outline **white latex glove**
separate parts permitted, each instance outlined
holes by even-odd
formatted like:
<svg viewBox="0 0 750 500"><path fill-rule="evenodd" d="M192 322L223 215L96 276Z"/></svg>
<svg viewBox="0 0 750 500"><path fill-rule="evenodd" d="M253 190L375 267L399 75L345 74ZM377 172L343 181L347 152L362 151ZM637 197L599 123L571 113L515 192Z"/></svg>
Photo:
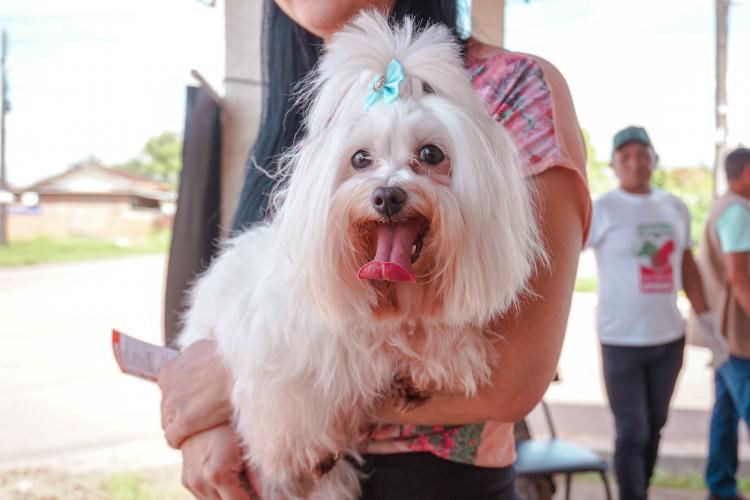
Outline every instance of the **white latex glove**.
<svg viewBox="0 0 750 500"><path fill-rule="evenodd" d="M712 354L712 358L710 365L713 369L717 369L729 359L730 353L729 346L722 334L720 333L710 312L705 312L697 316L701 327L704 343L710 350Z"/></svg>

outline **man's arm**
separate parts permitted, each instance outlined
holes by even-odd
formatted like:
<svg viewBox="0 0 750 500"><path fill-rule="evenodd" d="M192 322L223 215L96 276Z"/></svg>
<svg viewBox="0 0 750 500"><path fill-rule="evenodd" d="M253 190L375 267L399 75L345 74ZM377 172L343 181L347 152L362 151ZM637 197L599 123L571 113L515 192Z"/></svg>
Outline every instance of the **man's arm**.
<svg viewBox="0 0 750 500"><path fill-rule="evenodd" d="M724 254L725 262L728 274L728 280L735 298L745 314L750 318L750 267L748 263L750 262L750 252L733 252Z"/></svg>
<svg viewBox="0 0 750 500"><path fill-rule="evenodd" d="M683 287L694 310L697 314L702 336L703 344L710 349L712 356L710 364L714 369L718 369L730 357L730 348L719 330L715 320L709 309L708 302L706 298L701 276L692 254L689 249L684 252L683 258L682 271Z"/></svg>
<svg viewBox="0 0 750 500"><path fill-rule="evenodd" d="M689 249L684 251L682 262L682 276L683 288L694 310L697 314L701 314L709 310L707 299L706 299L701 276L691 250Z"/></svg>
<svg viewBox="0 0 750 500"><path fill-rule="evenodd" d="M538 216L542 233L551 262L550 268L540 268L530 284L537 296L525 298L517 313L510 313L496 322L491 328L504 336L495 346L500 354L500 362L494 373L492 383L480 389L477 395L470 398L452 394L437 394L407 413L399 412L393 403L386 404L376 416L379 420L389 423L409 423L425 425L454 425L492 420L514 422L526 416L542 398L555 373L565 333L583 235L584 201L581 195L582 185L574 172L560 168L554 168L537 176L538 199L542 201Z"/></svg>

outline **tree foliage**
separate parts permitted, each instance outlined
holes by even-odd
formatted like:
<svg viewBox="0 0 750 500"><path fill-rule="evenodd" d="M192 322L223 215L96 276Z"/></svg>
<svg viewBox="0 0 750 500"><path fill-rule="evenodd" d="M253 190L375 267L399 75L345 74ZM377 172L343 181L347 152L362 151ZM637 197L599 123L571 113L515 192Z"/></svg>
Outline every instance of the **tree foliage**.
<svg viewBox="0 0 750 500"><path fill-rule="evenodd" d="M713 197L713 171L704 166L697 167L687 167L666 169L660 168L655 171L652 180L653 185L677 196L685 202L691 214L691 229L693 241L700 241L706 219Z"/></svg>
<svg viewBox="0 0 750 500"><path fill-rule="evenodd" d="M173 186L177 184L182 164L181 158L182 142L180 138L172 132L166 131L148 140L140 154L119 167L124 170L145 176L157 181L166 183Z"/></svg>
<svg viewBox="0 0 750 500"><path fill-rule="evenodd" d="M591 143L590 134L585 128L581 130L585 144L586 152L586 167L590 190L592 197L597 197L615 188L616 186L616 180L608 161L598 159L595 151Z"/></svg>

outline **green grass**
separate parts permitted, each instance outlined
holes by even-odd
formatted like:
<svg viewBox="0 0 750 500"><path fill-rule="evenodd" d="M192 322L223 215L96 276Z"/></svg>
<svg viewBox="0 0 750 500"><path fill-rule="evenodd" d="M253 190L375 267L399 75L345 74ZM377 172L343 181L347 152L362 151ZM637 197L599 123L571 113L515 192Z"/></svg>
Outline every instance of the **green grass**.
<svg viewBox="0 0 750 500"><path fill-rule="evenodd" d="M193 497L180 485L180 466L162 466L142 469L130 472L111 472L107 473L93 472L76 474L65 470L40 468L9 470L0 470L0 499L46 500L52 499L81 500L103 499L110 500L188 500Z"/></svg>
<svg viewBox="0 0 750 500"><path fill-rule="evenodd" d="M147 241L126 246L121 246L111 241L83 238L72 238L64 240L56 240L43 238L27 241L11 242L5 247L0 247L0 267L20 266L44 263L75 261L132 255L156 253L162 253L168 250L171 233L166 230L150 237Z"/></svg>
<svg viewBox="0 0 750 500"><path fill-rule="evenodd" d="M193 497L180 484L180 466L170 466L145 469L136 472L92 473L77 475L57 470L35 469L12 471L0 471L0 498L22 498L32 500L59 498L74 500L105 499L110 500L188 500ZM702 472L691 468L677 472L669 472L658 468L652 480L652 487L675 490L706 491ZM586 473L575 475L574 481L600 482L599 474ZM750 478L741 475L738 479L738 487L745 492L750 488ZM27 491L18 490L18 485L25 481L30 487ZM614 475L610 474L612 486L616 488ZM557 477L557 485L561 487L561 477Z"/></svg>
<svg viewBox="0 0 750 500"><path fill-rule="evenodd" d="M700 490L705 490L706 486L703 473L699 472L685 472L681 473L669 472L657 469L652 480L652 484L658 487L665 487L677 489ZM750 488L750 478L745 476L737 476L737 485L739 490L746 491Z"/></svg>
<svg viewBox="0 0 750 500"><path fill-rule="evenodd" d="M186 499L191 497L183 487L177 482L171 482L159 481L141 474L131 473L117 473L104 477L99 483L100 490L103 490L104 497L113 500L159 500Z"/></svg>
<svg viewBox="0 0 750 500"><path fill-rule="evenodd" d="M676 472L670 472L657 468L651 480L651 486L658 488L678 489L700 491L704 491L706 487L703 473L691 470ZM746 491L750 489L750 477L742 476L738 476L737 481L738 489L742 491ZM586 481L595 482L599 482L600 478L598 474L593 473L577 474L575 477ZM610 478L613 484L616 482L614 475L610 473Z"/></svg>
<svg viewBox="0 0 750 500"><path fill-rule="evenodd" d="M146 490L147 486L144 483L144 479L134 474L114 474L102 479L100 484L102 489L108 494L107 496L113 500L139 500L146 498Z"/></svg>

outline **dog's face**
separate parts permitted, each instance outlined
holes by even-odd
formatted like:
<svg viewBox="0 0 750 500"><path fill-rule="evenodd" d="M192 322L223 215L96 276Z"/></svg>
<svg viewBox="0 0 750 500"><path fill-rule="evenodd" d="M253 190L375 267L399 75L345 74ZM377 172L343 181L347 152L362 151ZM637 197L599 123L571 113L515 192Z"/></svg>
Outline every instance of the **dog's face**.
<svg viewBox="0 0 750 500"><path fill-rule="evenodd" d="M448 317L463 321L468 318L488 316L511 303L525 284L533 258L534 225L526 189L517 171L514 152L505 133L479 108L467 110L438 95L424 94L342 115L318 137L309 137L299 151L285 208L295 213L296 237L305 242L304 259L310 278L310 289L322 307L333 309L339 318L347 311L361 316L366 312L378 318Z"/></svg>
<svg viewBox="0 0 750 500"><path fill-rule="evenodd" d="M402 58L406 74L398 99L364 107L368 82L385 69L392 54L385 54L377 61L357 58L346 52L357 43L370 43L368 32L391 30L385 22L377 26L356 26L334 41L323 63L307 123L308 134L289 159L291 174L278 219L282 240L319 306L336 319L373 315L377 318L413 318L436 317L453 323L483 322L508 308L524 288L540 249L528 190L520 174L514 147L501 126L492 120L474 94L447 31L431 28L411 42L423 52L413 50ZM386 36L403 37L402 47L414 34L405 31Z"/></svg>
<svg viewBox="0 0 750 500"><path fill-rule="evenodd" d="M343 145L336 190L331 201L331 225L346 230L347 247L351 249L359 279L397 283L426 283L436 278L444 269L446 252L440 248L461 235L463 228L454 226L460 221L455 217L443 218L442 213L456 211L458 204L451 190L453 143L448 132L428 108L413 100L375 108L363 114L352 123L350 138Z"/></svg>
<svg viewBox="0 0 750 500"><path fill-rule="evenodd" d="M379 105L353 118L349 124L347 138L340 143L340 161L330 204L328 250L339 275L358 279L376 292L377 300L372 309L378 316L408 310L412 314L436 314L442 309L446 291L443 286L451 281L451 263L455 256L456 244L467 236L460 205L452 189L454 140L447 129L429 107L431 96L425 96L422 100L406 99L394 103Z"/></svg>

